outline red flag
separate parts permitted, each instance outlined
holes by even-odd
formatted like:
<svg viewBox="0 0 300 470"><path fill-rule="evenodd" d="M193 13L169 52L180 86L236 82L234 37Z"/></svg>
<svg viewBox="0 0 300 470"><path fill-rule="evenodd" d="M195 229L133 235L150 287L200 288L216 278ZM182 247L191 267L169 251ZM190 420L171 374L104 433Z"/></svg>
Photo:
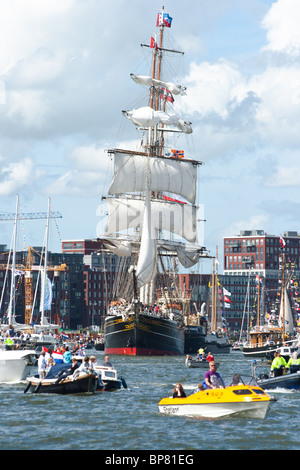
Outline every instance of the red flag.
<svg viewBox="0 0 300 470"><path fill-rule="evenodd" d="M150 42L150 48L155 48L157 50L158 48L157 43L153 37L151 37Z"/></svg>
<svg viewBox="0 0 300 470"><path fill-rule="evenodd" d="M286 243L282 236L280 236L280 243L282 248L285 248L283 247L287 244Z"/></svg>

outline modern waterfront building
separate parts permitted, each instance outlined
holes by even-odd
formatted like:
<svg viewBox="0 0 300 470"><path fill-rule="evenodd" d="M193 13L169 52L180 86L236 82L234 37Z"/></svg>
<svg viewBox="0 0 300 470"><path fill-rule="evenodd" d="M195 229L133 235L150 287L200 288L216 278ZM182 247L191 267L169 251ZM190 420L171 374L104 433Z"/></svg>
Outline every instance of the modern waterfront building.
<svg viewBox="0 0 300 470"><path fill-rule="evenodd" d="M226 318L231 327L236 327L241 323L244 313L250 309L250 316L251 316L253 308L257 309L255 304L257 291L256 276L259 276L262 280L262 296L263 314L273 309L275 304L278 300L278 294L280 278L280 267L282 250L284 250L286 261L290 264L297 282L300 278L299 265L300 267L300 237L298 233L293 231L284 232L283 235L271 235L262 230L242 230L239 235L235 235L224 237L223 241L224 255L224 271L223 276L220 276L226 289L231 292L231 301L230 308L225 313ZM249 289L249 301L246 297ZM249 309L246 303L246 301L249 305Z"/></svg>

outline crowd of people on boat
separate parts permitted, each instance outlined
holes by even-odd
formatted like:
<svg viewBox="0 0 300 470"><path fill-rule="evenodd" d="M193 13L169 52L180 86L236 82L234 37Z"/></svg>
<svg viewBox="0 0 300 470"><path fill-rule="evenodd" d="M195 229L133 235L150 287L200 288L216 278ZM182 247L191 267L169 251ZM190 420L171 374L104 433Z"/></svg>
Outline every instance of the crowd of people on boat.
<svg viewBox="0 0 300 470"><path fill-rule="evenodd" d="M152 305L144 304L139 302L139 312L141 313L153 315L159 317L166 317L172 320L179 318L178 315L181 317L181 308L179 305L171 304L164 304L160 305L156 303ZM132 304L126 304L120 301L118 302L112 302L110 306L108 311L110 315L121 315L126 317L128 314L133 312L134 308Z"/></svg>
<svg viewBox="0 0 300 470"><path fill-rule="evenodd" d="M39 376L41 379L45 377L54 365L61 363L70 364L69 375L73 374L77 368L79 373L81 372L90 373L95 373L95 369L94 369L97 364L96 360L96 356L92 355L88 356L84 356L78 355L76 351L72 354L68 347L64 348L55 347L55 349L51 349L43 348L43 349L38 359L38 364L37 362ZM112 364L109 359L109 355L106 355L102 366L107 367L112 367ZM62 355L62 360L58 355L58 360L56 354Z"/></svg>

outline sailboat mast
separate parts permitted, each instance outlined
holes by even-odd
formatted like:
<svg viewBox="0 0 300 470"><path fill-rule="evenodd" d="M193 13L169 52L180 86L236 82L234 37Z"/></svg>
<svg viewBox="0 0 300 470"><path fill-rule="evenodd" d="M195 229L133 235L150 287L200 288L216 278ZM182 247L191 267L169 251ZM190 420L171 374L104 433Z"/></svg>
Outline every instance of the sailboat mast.
<svg viewBox="0 0 300 470"><path fill-rule="evenodd" d="M49 196L48 201L48 206L47 219L45 237L45 249L44 264L43 275L42 273L43 278L42 282L41 303L41 325L45 324L44 323L45 309L45 291L47 279L47 272L48 254L48 250L49 228L50 210L51 204L51 200Z"/></svg>
<svg viewBox="0 0 300 470"><path fill-rule="evenodd" d="M13 242L13 254L12 261L11 276L10 299L8 311L8 324L12 323L13 319L15 319L15 277L16 255L16 251L17 229L18 222L19 200L19 195L17 194L16 208L16 212L14 225Z"/></svg>
<svg viewBox="0 0 300 470"><path fill-rule="evenodd" d="M258 277L257 294L257 331L259 331L260 325L260 280Z"/></svg>

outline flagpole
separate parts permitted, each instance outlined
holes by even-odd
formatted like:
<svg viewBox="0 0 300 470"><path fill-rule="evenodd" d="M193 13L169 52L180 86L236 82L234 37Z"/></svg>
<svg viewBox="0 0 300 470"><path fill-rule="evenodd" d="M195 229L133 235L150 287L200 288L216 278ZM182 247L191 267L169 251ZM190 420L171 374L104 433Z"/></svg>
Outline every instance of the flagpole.
<svg viewBox="0 0 300 470"><path fill-rule="evenodd" d="M282 249L282 257L283 263L282 261L283 266L282 281L282 340L284 343L285 337L285 256L283 252L283 247Z"/></svg>

